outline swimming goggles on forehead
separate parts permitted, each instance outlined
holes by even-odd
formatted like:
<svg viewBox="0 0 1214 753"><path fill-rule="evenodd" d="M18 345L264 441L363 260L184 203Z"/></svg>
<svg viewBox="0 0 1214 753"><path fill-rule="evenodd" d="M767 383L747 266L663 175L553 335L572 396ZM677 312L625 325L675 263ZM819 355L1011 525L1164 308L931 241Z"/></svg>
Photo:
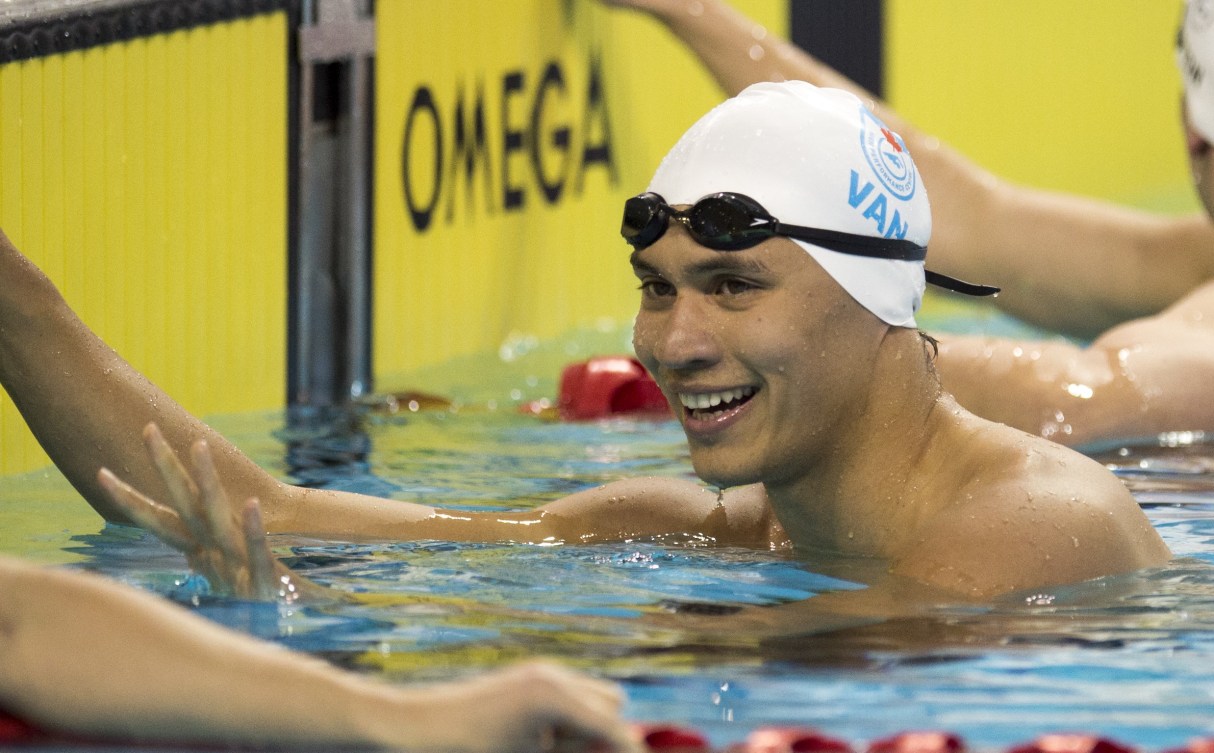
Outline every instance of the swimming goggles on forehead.
<svg viewBox="0 0 1214 753"><path fill-rule="evenodd" d="M828 250L865 257L909 261L923 261L926 256L926 247L904 239L875 237L782 223L765 210L758 202L742 194L730 192L715 193L704 197L687 209L675 210L657 193L647 192L626 200L621 230L623 237L637 252L647 248L663 236L671 220L681 223L697 243L713 250L730 251L750 248L775 236L781 236L807 242ZM924 271L927 282L967 295L984 296L999 292L1000 288L970 283L929 271Z"/></svg>

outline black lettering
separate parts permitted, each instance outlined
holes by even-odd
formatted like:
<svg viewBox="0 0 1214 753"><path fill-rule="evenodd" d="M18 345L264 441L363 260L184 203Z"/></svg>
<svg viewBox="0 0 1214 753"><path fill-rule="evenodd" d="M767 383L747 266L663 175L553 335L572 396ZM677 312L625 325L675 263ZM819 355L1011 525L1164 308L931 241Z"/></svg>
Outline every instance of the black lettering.
<svg viewBox="0 0 1214 753"><path fill-rule="evenodd" d="M504 212L523 208L525 196L522 187L512 184L510 178L510 154L523 150L525 131L510 128L510 100L524 89L524 76L521 71L509 72L503 77L502 88L501 117L503 140L503 151L501 161L502 187L502 204Z"/></svg>
<svg viewBox="0 0 1214 753"><path fill-rule="evenodd" d="M548 204L555 204L561 198L570 161L570 129L568 125L560 125L551 131L551 143L563 156L555 179L549 181L545 173L543 157L544 145L540 133L545 114L548 90L554 88L562 95L565 91L564 77L558 62L552 61L545 69L535 96L531 118L531 159L536 179Z"/></svg>
<svg viewBox="0 0 1214 753"><path fill-rule="evenodd" d="M613 154L610 122L602 79L601 62L597 56L592 56L589 61L586 104L582 125L582 141L583 147L581 164L576 178L575 189L578 193L582 192L585 173L588 166L595 165L605 166L608 172L609 181L611 186L618 185L618 174ZM598 123L598 141L592 140L591 130Z"/></svg>
<svg viewBox="0 0 1214 753"><path fill-rule="evenodd" d="M423 85L416 90L406 118L402 156L402 176L405 199L415 229L423 233L429 226L433 218L433 213L440 195L442 174L442 134L440 117L430 89ZM410 165L414 122L419 112L426 112L434 123L434 182L429 201L424 205L419 205L414 198Z"/></svg>
<svg viewBox="0 0 1214 753"><path fill-rule="evenodd" d="M456 199L456 188L461 172L465 183L465 197L470 215L473 211L474 183L478 168L483 169L486 211L491 212L493 208L493 187L492 164L487 144L484 105L484 88L482 82L478 82L470 116L465 109L465 98L463 86L459 86L452 123L452 150L447 179L447 201L446 222L451 223L454 218Z"/></svg>

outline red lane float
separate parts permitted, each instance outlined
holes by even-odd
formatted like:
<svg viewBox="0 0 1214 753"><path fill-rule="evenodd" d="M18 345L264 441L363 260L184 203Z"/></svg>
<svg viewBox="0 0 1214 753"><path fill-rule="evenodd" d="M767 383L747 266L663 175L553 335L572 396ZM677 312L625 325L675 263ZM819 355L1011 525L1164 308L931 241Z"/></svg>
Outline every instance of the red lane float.
<svg viewBox="0 0 1214 753"><path fill-rule="evenodd" d="M635 358L624 356L601 356L567 366L562 371L557 408L561 419L570 421L591 420L622 415L639 415L658 416L669 415L671 409L657 385L644 368Z"/></svg>
<svg viewBox="0 0 1214 753"><path fill-rule="evenodd" d="M968 749L962 738L952 733L932 731L911 731L873 741L865 748L854 746L843 740L826 735L811 727L785 726L768 726L755 729L741 742L729 746L720 753L857 753L862 750L866 753L965 753ZM693 728L669 724L637 723L632 726L633 737L648 753L715 753L706 735ZM1051 734L1040 736L1031 742L1007 748L1003 753L1142 753L1139 749L1099 736L1080 734ZM41 744L55 742L57 748L79 744L74 739L52 735L0 709L0 747L15 745L37 751ZM1214 737L1192 739L1182 747L1166 750L1159 753L1214 753Z"/></svg>
<svg viewBox="0 0 1214 753"><path fill-rule="evenodd" d="M961 737L952 733L936 731L910 731L872 741L866 746L854 746L846 741L826 735L814 728L769 726L755 729L742 741L729 746L720 753L861 753L965 753L969 749ZM1143 753L1140 749L1100 736L1081 734L1047 734L1039 737L1030 742L1009 747L1003 753ZM675 725L637 724L634 728L634 737L649 753L715 753L705 735L694 729ZM1159 752L1164 753L1214 753L1214 738L1200 738L1189 741L1184 747Z"/></svg>

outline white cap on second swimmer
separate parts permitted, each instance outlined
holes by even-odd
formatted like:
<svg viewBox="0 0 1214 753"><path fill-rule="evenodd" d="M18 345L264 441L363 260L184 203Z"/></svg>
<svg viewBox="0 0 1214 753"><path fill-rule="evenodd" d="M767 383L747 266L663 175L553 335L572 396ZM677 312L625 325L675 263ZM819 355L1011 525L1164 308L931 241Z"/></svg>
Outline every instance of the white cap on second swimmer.
<svg viewBox="0 0 1214 753"><path fill-rule="evenodd" d="M1214 142L1214 0L1188 0L1177 41L1177 60L1184 84L1186 105L1191 123L1206 140Z"/></svg>
<svg viewBox="0 0 1214 753"><path fill-rule="evenodd" d="M754 199L781 222L869 236L901 238L926 246L932 230L927 194L903 141L863 106L858 98L843 90L821 88L799 81L754 84L709 112L687 131L659 165L649 188L672 205L689 205L715 192L736 192ZM829 250L796 240L858 303L892 326L916 327L914 316L925 290L924 262L863 257Z"/></svg>

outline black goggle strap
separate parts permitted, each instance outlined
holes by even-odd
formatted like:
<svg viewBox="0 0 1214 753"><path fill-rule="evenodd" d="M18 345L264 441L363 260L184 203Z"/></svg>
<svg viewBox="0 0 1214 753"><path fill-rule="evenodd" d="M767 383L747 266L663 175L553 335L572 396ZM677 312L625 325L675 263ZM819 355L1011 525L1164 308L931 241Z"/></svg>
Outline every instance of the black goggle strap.
<svg viewBox="0 0 1214 753"><path fill-rule="evenodd" d="M829 250L860 256L908 261L921 261L925 259L927 251L925 247L908 240L874 237L816 228L804 227L777 222L772 225L775 234L781 235L819 245Z"/></svg>
<svg viewBox="0 0 1214 753"><path fill-rule="evenodd" d="M1000 287L971 283L925 269L925 278L927 283L959 293L967 295L979 297L995 295L1001 291Z"/></svg>
<svg viewBox="0 0 1214 753"><path fill-rule="evenodd" d="M920 261L925 259L927 249L911 241L871 237L821 229L788 225L776 222L774 228L778 234L819 245L826 249L852 255L910 261ZM925 279L927 283L959 293L979 297L994 295L1001 291L1000 287L971 283L925 269Z"/></svg>

